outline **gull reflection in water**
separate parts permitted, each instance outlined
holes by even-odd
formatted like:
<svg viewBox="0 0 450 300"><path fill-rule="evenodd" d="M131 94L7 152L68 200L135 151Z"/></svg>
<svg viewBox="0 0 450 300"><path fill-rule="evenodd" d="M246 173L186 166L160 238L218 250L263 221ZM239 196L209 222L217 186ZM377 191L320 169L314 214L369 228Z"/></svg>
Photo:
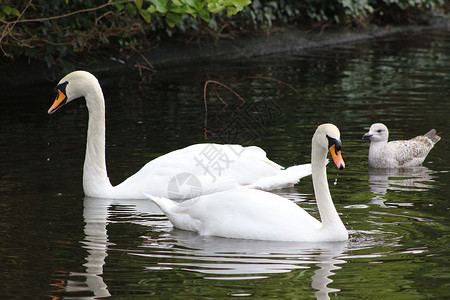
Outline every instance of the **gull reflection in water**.
<svg viewBox="0 0 450 300"><path fill-rule="evenodd" d="M389 169L369 168L369 177L370 191L377 195L373 198L372 198L370 203L377 204L383 207L386 207L384 196L388 190L395 191L425 191L433 188L432 182L434 182L435 175L433 175L433 171L423 166L418 166L420 167L401 169Z"/></svg>
<svg viewBox="0 0 450 300"><path fill-rule="evenodd" d="M149 264L141 267L148 270L157 269L167 269L169 273L174 268L205 274L204 279L219 280L233 280L266 278L275 273L286 273L298 269L315 269L311 285L316 291L316 299L329 299L329 294L340 290L328 286L332 281L333 271L340 269L338 265L347 262L341 258L348 247L348 242L314 243L280 242L230 239L200 236L195 233L174 229L156 205L146 200L132 200L122 201L106 199L98 199L86 197L84 201L84 210L83 214L85 223L84 231L85 237L82 243L87 252L85 267L85 272L71 272L69 277L86 279L82 282L68 279L65 288L65 293L75 293L92 294L92 297L83 297L83 299L94 299L112 296L102 276L109 247L113 245L109 240L107 226L118 216L126 212L131 222L146 226L152 231L159 233L158 237L144 236L136 237L144 240L138 251L133 249L125 250L129 254L149 258Z"/></svg>

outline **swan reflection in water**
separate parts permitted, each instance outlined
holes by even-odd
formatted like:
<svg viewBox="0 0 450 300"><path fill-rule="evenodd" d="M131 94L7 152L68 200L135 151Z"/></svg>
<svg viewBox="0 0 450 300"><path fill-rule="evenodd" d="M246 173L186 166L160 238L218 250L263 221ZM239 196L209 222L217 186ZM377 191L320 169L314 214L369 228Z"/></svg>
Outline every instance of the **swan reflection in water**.
<svg viewBox="0 0 450 300"><path fill-rule="evenodd" d="M167 253L163 248L161 252L143 253L132 253L136 255L150 258L151 264L146 268L150 269L164 267L180 269L203 274L205 279L226 280L259 279L270 277L270 274L290 272L299 269L317 268L314 273L311 286L316 290L316 298L321 299L329 299L328 293L340 291L327 286L333 281L330 277L334 274L334 270L340 269L339 265L347 262L339 258L347 249L347 242L332 242L314 243L267 241L222 238L210 236L200 236L195 233L174 229L169 236L177 241L177 245L182 247L172 252L167 258L167 262L157 262L151 258L160 258ZM148 236L148 247L153 247L154 240ZM180 258L184 261L179 262Z"/></svg>
<svg viewBox="0 0 450 300"><path fill-rule="evenodd" d="M377 204L383 207L387 206L385 202L386 200L384 197L388 190L395 191L425 191L433 188L434 177L436 177L435 172L423 166L400 169L391 169L369 168L369 177L370 191L377 195L371 199L370 203ZM396 202L396 206L400 205L405 206L411 205L413 204L406 203L400 204Z"/></svg>
<svg viewBox="0 0 450 300"><path fill-rule="evenodd" d="M65 289L65 293L93 293L94 297L84 297L84 299L93 299L112 296L111 295L101 275L103 274L103 268L107 254L108 246L114 245L108 241L107 227L109 220L109 208L114 200L106 199L98 199L87 197L84 200L84 205L83 216L85 224L84 229L85 239L81 242L87 251L86 263L82 265L86 267L86 273L71 272L68 277L85 278L85 282L81 283L73 280L68 280Z"/></svg>
<svg viewBox="0 0 450 300"><path fill-rule="evenodd" d="M88 251L84 264L85 272L71 272L65 286L64 293L69 295L74 294L89 294L93 295L82 299L94 299L112 296L102 276L108 251L114 244L110 242L107 226L119 216L123 222L124 210L130 218L130 222L146 226L151 230L159 233L158 237L144 236L135 237L144 240L138 251L134 249L126 250L128 254L148 258L148 264L141 267L146 270L177 269L205 274L205 279L228 280L251 279L266 278L275 273L286 273L298 269L317 268L311 278L312 282L311 286L316 290L316 298L321 299L329 299L329 293L340 291L327 286L332 282L333 271L340 269L339 265L347 262L341 258L348 249L348 242L309 243L293 242L281 242L233 239L200 236L195 233L174 229L170 223L156 205L146 200L127 200L125 205L123 200L102 199L86 197L84 201L84 209L83 216L85 221L83 247Z"/></svg>

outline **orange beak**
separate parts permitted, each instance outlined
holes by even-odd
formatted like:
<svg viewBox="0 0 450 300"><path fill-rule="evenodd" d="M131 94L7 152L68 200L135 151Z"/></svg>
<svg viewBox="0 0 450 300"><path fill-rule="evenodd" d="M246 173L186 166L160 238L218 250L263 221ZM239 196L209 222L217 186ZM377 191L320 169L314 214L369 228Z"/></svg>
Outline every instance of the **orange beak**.
<svg viewBox="0 0 450 300"><path fill-rule="evenodd" d="M48 113L48 114L52 114L53 113L60 107L64 105L67 99L66 95L60 90L58 88L58 93L56 98L52 106L49 108Z"/></svg>
<svg viewBox="0 0 450 300"><path fill-rule="evenodd" d="M330 152L333 160L337 168L341 170L345 168L345 163L342 157L341 152L340 150L336 151L334 143L329 149Z"/></svg>

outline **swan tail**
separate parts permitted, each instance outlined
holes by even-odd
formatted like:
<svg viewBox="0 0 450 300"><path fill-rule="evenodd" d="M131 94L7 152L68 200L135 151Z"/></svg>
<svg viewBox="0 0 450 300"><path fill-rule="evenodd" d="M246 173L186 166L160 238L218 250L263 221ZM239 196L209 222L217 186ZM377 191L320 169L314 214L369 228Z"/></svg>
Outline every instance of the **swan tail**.
<svg viewBox="0 0 450 300"><path fill-rule="evenodd" d="M162 197L158 197L144 193L146 197L147 197L157 205L167 217L174 227L184 230L187 230L196 232L200 232L202 226L202 222L191 215L190 209L195 203L194 199L190 199L193 201L186 201L179 203L169 199Z"/></svg>
<svg viewBox="0 0 450 300"><path fill-rule="evenodd" d="M286 169L283 173L288 173L290 177L291 176L298 177L296 178L300 179L303 177L311 175L312 171L311 166L311 164L301 164L303 165L298 165L292 166Z"/></svg>
<svg viewBox="0 0 450 300"><path fill-rule="evenodd" d="M262 178L257 181L249 187L267 191L285 188L290 187L297 183L302 178L306 176L311 175L312 171L311 168L311 164L305 164L293 166L281 171L278 175L267 177Z"/></svg>
<svg viewBox="0 0 450 300"><path fill-rule="evenodd" d="M165 213L171 210L178 205L177 204L175 201L162 197L158 197L145 193L143 194L147 197L159 207Z"/></svg>

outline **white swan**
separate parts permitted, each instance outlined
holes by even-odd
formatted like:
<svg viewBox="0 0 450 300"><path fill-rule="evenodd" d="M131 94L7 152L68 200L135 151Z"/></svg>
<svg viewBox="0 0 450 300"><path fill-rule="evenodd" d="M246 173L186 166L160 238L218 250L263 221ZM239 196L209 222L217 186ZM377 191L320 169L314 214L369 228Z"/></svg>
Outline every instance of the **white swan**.
<svg viewBox="0 0 450 300"><path fill-rule="evenodd" d="M198 144L174 151L148 162L143 168L120 184L116 186L112 186L107 175L105 152L105 106L103 94L99 83L95 76L85 71L75 71L65 76L57 86L57 97L47 113L52 114L60 107L73 100L81 97L85 98L89 116L86 151L83 173L83 186L85 195L91 197L125 199L145 199L144 193L180 199L188 199L196 196L224 190L240 186L246 186L267 190L287 187L297 183L300 178L311 174L311 164L294 166L286 169L267 158L265 152L257 147L243 147L239 145Z"/></svg>
<svg viewBox="0 0 450 300"><path fill-rule="evenodd" d="M318 127L312 139L312 179L321 222L316 219L292 201L271 193L259 190L244 188L238 188L199 197L179 203L169 199L146 195L159 206L174 226L180 229L198 232L201 235L211 235L230 238L287 241L307 241L311 242L328 241L342 241L348 239L348 233L335 208L329 190L326 173L327 153L329 148L336 166L342 170L345 166L341 154L340 134L338 128L331 124L323 124Z"/></svg>
<svg viewBox="0 0 450 300"><path fill-rule="evenodd" d="M366 134L364 134L363 138L369 138L371 142L370 143L368 159L369 166L377 168L407 168L421 165L428 154L433 147L441 138L436 134L436 130L432 129L423 136L418 136L412 139L395 141L388 142L389 132L387 126L381 123L373 123Z"/></svg>

